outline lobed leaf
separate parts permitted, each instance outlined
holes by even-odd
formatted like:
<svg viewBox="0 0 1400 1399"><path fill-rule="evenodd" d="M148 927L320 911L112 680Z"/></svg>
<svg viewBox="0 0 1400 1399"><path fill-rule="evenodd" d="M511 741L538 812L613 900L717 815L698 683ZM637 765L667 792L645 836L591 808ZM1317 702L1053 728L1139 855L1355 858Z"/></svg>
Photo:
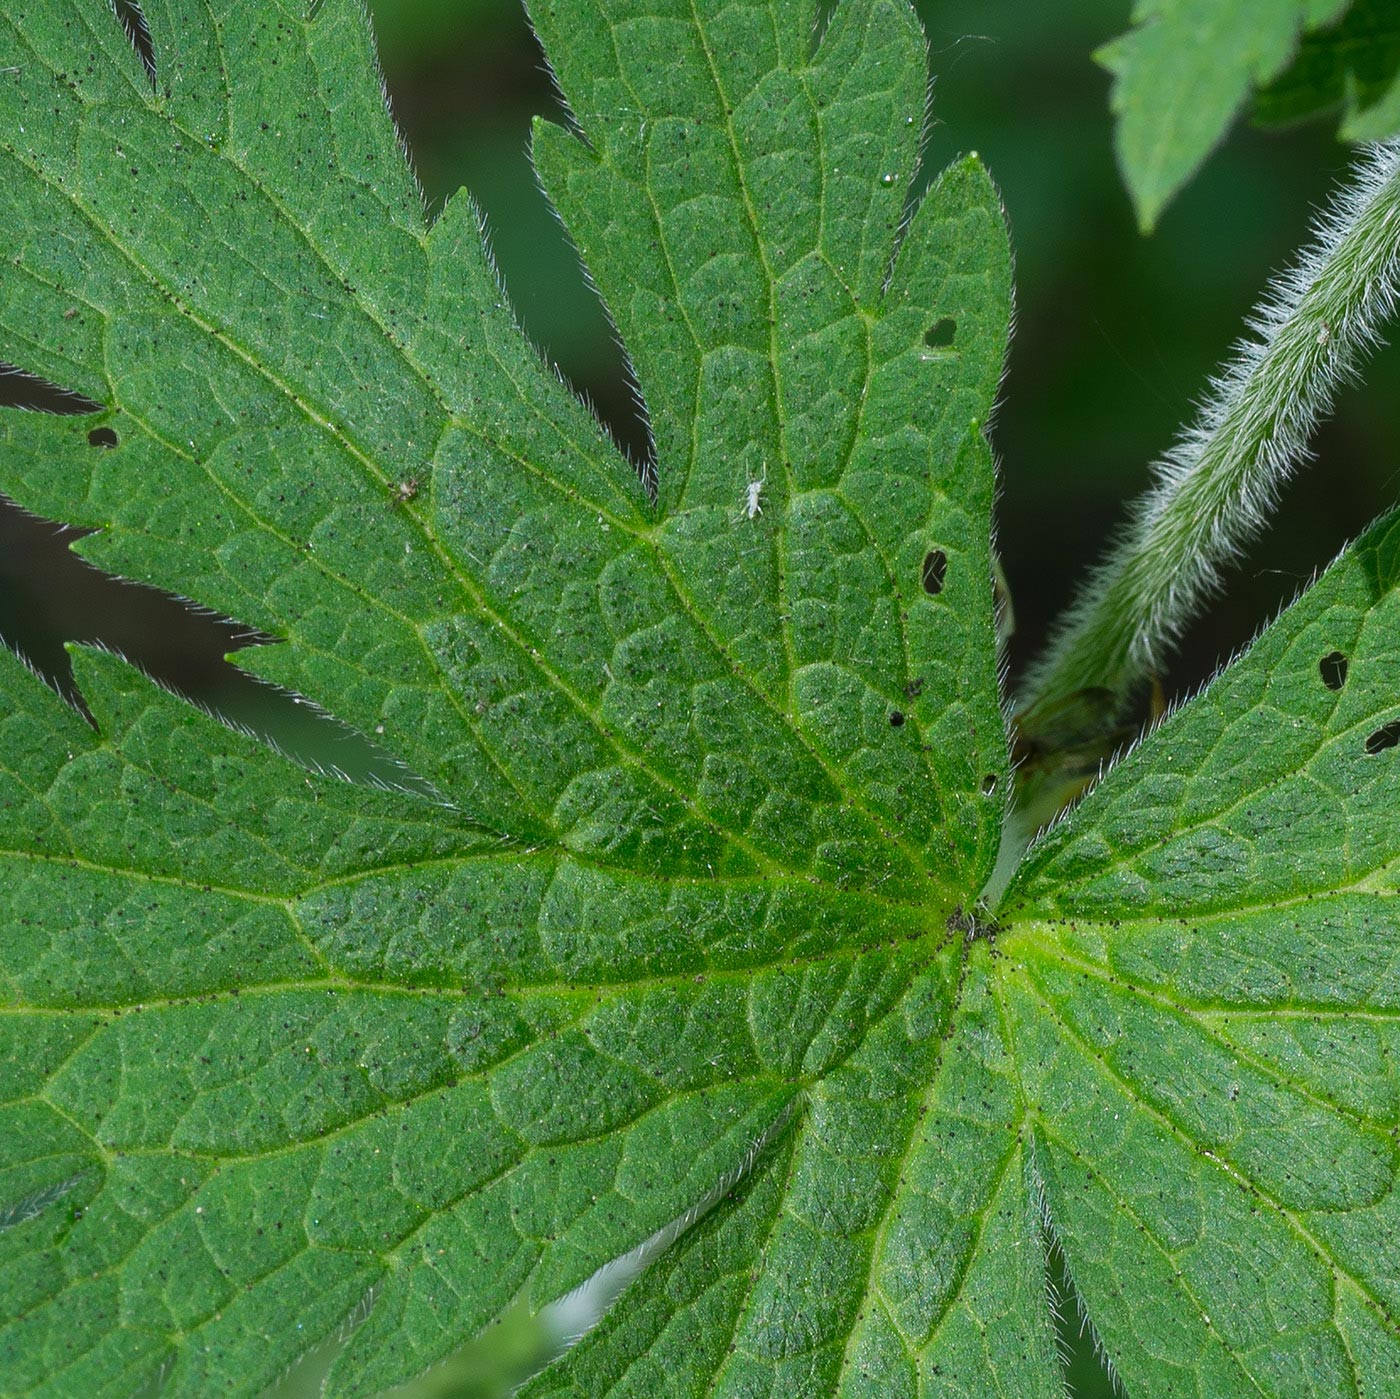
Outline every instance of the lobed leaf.
<svg viewBox="0 0 1400 1399"><path fill-rule="evenodd" d="M735 11L603 24L620 73L637 84L683 17L694 36L644 133L630 113L588 106L589 73L561 65L592 142L537 136L586 249L599 179L634 188L609 239L611 256L651 279L650 333L597 259L657 428L657 506L599 428L517 334L464 194L427 227L382 104L359 6L147 4L155 84L113 19L56 0L3 16L4 196L14 252L0 270L0 333L17 361L102 403L107 450L89 445L93 420L6 414L0 483L24 504L103 529L84 548L101 565L188 595L288 641L251 663L391 746L447 805L338 787L306 774L99 658L78 665L98 736L12 663L5 686L17 736L5 753L32 795L15 808L4 888L16 1061L13 1200L64 1185L79 1210L48 1208L6 1233L16 1268L2 1353L19 1388L121 1393L163 1373L170 1392L255 1391L376 1287L335 1382L362 1391L404 1379L456 1346L522 1291L547 1301L687 1208L805 1093L790 1149L814 1170L848 1157L860 1167L828 1257L791 1265L833 1276L824 1328L848 1326L869 1241L854 1220L880 1210L951 1007L959 948L944 926L991 869L1005 784L989 582L990 457L980 432L998 379L1009 304L1006 240L995 195L974 161L955 167L905 224L926 87L921 36L903 5L873 0L845 9L814 54L806 8L749 11L755 44L733 51ZM867 140L862 123L882 103L897 108L885 138ZM23 1046L37 1023L54 1047L35 1061ZM938 321L958 324L956 346L925 343ZM667 360L667 317L685 328Z"/></svg>
<svg viewBox="0 0 1400 1399"><path fill-rule="evenodd" d="M1400 1383L1393 1259L1397 1177L1396 978L1397 747L1396 635L1400 635L1400 520L1393 515L1378 524L1198 698L1171 717L1035 850L1003 904L1018 931L1000 944L1016 971L1003 979L1033 1112L1049 1210L1079 1289L1130 1394L1191 1387L1202 1393L1386 1394Z"/></svg>
<svg viewBox="0 0 1400 1399"><path fill-rule="evenodd" d="M32 1395L256 1393L353 1313L330 1392L376 1393L421 1372L520 1302L542 1307L733 1185L533 1394L1060 1394L1045 1258L1053 1240L1131 1393L1389 1394L1399 1386L1392 1213L1400 1091L1392 1073L1398 521L1382 522L1204 693L1175 714L1036 847L991 920L978 903L996 859L1008 773L992 610L990 414L1009 321L1009 253L996 193L972 157L911 203L926 88L923 38L903 0L845 0L823 31L799 0L545 0L536 15L577 129L535 128L535 160L625 340L655 438L655 493L518 333L464 193L428 225L383 105L364 19L354 0L148 0L149 65L106 11L39 0L0 16L0 354L102 406L86 418L0 412L0 487L26 506L91 527L87 555L285 639L247 662L390 746L423 782L381 792L305 771L99 653L75 656L94 730L7 654L0 670L0 1387Z"/></svg>

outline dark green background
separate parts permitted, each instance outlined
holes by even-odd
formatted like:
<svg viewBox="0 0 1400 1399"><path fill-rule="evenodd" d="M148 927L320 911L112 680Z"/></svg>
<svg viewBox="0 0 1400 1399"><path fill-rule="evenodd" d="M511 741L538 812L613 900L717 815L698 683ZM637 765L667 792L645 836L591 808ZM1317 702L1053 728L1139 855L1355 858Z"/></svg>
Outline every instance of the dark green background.
<svg viewBox="0 0 1400 1399"><path fill-rule="evenodd" d="M1111 532L1231 342L1268 277L1303 240L1309 216L1347 164L1347 153L1320 126L1267 135L1241 129L1169 211L1151 240L1139 237L1114 166L1105 76L1089 54L1126 26L1128 3L920 0L936 78L928 162L934 170L960 151L979 150L1003 192L1017 253L1018 325L994 438L1004 470L997 534L1019 621L1011 652L1013 679ZM545 63L514 0L372 0L389 92L431 207L465 183L485 209L497 261L529 335L597 405L622 440L640 446L636 416L620 378L621 357L525 159L530 117L559 115ZM152 594L114 587L72 562L52 527L0 509L0 632L63 684L63 639L102 639L207 703L258 727L278 730L284 744L361 771L376 761L263 690L244 682L220 659L235 635ZM1400 356L1386 350L1368 367L1366 386L1348 391L1264 540L1230 573L1227 590L1194 629L1164 681L1169 695L1191 691L1396 494L1400 433ZM1072 1319L1066 1329L1075 1394L1109 1392Z"/></svg>

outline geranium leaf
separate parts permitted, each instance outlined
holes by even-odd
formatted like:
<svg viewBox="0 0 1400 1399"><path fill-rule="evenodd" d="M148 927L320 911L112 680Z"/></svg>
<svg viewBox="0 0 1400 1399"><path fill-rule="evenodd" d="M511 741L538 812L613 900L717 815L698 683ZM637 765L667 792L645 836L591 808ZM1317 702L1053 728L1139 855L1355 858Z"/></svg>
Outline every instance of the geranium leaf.
<svg viewBox="0 0 1400 1399"><path fill-rule="evenodd" d="M1394 677L1400 606L1400 519L1382 520L1201 696L1169 719L1033 855L1004 903L1019 932L1000 944L1017 971L1002 983L1023 1056L1050 1208L1078 1286L1130 1393L1168 1393L1187 1384L1207 1393L1385 1394L1400 1384L1394 1275L1397 1091L1394 1067L1400 1018L1394 969L1400 700Z"/></svg>
<svg viewBox="0 0 1400 1399"><path fill-rule="evenodd" d="M80 417L0 412L0 488L25 507L88 527L87 557L283 639L238 658L383 744L413 776L380 791L308 770L152 685L118 658L79 649L74 672L94 728L8 654L0 662L0 1379L8 1391L55 1395L256 1393L353 1314L330 1392L376 1393L422 1372L521 1303L543 1308L677 1221L695 1222L536 1392L732 1395L1058 1394L1046 1251L1058 1240L1092 1320L1135 1394L1388 1393L1396 1387L1389 900L1396 857L1394 646L1400 525L1383 524L1037 846L993 917L980 902L996 861L1008 780L992 601L990 415L1010 320L1009 251L997 196L975 157L959 160L913 201L926 86L923 39L904 0L846 0L820 30L816 4L546 3L535 14L577 129L536 128L536 163L625 340L656 443L641 473L519 334L465 193L428 224L386 113L359 0L150 0L146 54L102 8L41 0L0 16L0 356L102 406Z"/></svg>
<svg viewBox="0 0 1400 1399"><path fill-rule="evenodd" d="M911 13L889 0L846 6L814 54L805 7L762 9L742 50L724 15L601 21L616 80L638 86L672 35L692 35L647 111L589 105L588 42L559 56L591 148L540 132L541 154L628 341L656 431L660 504L515 329L464 194L427 226L381 100L359 5L146 5L155 83L114 17L52 2L4 17L4 202L15 253L0 272L7 355L104 406L98 419L5 415L0 484L24 505L103 530L82 545L92 560L286 638L249 663L388 745L442 800L346 788L308 774L100 658L76 666L98 733L8 662L10 801L4 881L14 1043L52 1045L19 1075L11 1204L69 1193L5 1233L19 1269L4 1352L20 1386L117 1393L167 1371L173 1392L257 1388L376 1289L336 1382L371 1390L411 1375L481 1327L521 1290L548 1301L694 1203L782 1119L796 1159L860 1161L822 1328L853 1326L871 1243L858 1220L884 1210L951 1012L963 939L947 922L978 895L994 859L1006 773L989 580L990 455L981 434L1000 370L1009 305L1009 254L996 196L974 160L952 168L904 227L925 103L924 47ZM615 224L594 249L588 217Z"/></svg>

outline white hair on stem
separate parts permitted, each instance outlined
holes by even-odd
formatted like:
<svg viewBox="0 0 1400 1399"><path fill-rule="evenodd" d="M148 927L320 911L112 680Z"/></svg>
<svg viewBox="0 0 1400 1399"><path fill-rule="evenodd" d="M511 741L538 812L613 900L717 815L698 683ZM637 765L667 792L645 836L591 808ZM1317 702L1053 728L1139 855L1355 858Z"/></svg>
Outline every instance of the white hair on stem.
<svg viewBox="0 0 1400 1399"><path fill-rule="evenodd" d="M1105 687L1124 700L1134 684L1158 668L1162 657L1218 582L1219 568L1261 529L1287 479L1307 453L1311 428L1330 411L1337 387L1354 376L1359 361L1382 341L1378 326L1395 310L1400 272L1400 140L1367 147L1350 180L1316 222L1310 247L1267 291L1231 361L1214 379L1197 417L1156 467L1156 484L1139 503L1120 541L1091 576L1024 686L1024 706L1092 687Z"/></svg>

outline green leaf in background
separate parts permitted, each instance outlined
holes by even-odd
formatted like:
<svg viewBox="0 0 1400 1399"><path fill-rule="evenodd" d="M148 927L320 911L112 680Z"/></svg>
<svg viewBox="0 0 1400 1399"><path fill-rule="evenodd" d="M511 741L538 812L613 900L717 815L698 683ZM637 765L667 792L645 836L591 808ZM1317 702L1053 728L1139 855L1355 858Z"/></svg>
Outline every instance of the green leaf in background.
<svg viewBox="0 0 1400 1399"><path fill-rule="evenodd" d="M1120 165L1144 232L1154 227L1162 211L1222 139L1254 90L1280 75L1296 54L1300 34L1331 22L1344 13L1350 0L1135 0L1132 30L1099 51L1098 59L1114 76L1111 104L1117 120L1115 140Z"/></svg>
<svg viewBox="0 0 1400 1399"><path fill-rule="evenodd" d="M1381 525L1202 697L1177 713L1035 852L993 919L978 903L996 860L1008 783L992 592L990 414L1010 319L1009 249L997 197L975 157L955 162L911 211L927 79L923 38L903 0L845 0L821 32L806 0L729 5L547 0L534 13L578 130L536 126L536 163L625 340L655 438L656 495L517 331L464 193L428 224L386 113L358 0L146 0L155 81L103 7L39 0L0 14L0 355L104 405L87 418L0 413L0 490L53 518L101 528L82 553L286 640L239 657L394 750L415 776L398 791L353 787L299 767L90 650L74 659L94 730L7 653L0 666L0 1390L28 1395L255 1394L353 1315L329 1392L369 1395L414 1376L520 1305L545 1305L734 1183L535 1393L840 1396L1063 1393L1047 1291L1054 1244L1133 1395L1392 1394L1400 1385L1393 1202L1400 1103L1391 1056L1400 524Z"/></svg>
<svg viewBox="0 0 1400 1399"><path fill-rule="evenodd" d="M1325 113L1340 112L1342 138L1360 141L1386 139L1400 132L1400 5L1394 0L1358 0L1339 23L1306 36L1290 69L1256 96L1255 117L1263 125L1281 125Z"/></svg>

